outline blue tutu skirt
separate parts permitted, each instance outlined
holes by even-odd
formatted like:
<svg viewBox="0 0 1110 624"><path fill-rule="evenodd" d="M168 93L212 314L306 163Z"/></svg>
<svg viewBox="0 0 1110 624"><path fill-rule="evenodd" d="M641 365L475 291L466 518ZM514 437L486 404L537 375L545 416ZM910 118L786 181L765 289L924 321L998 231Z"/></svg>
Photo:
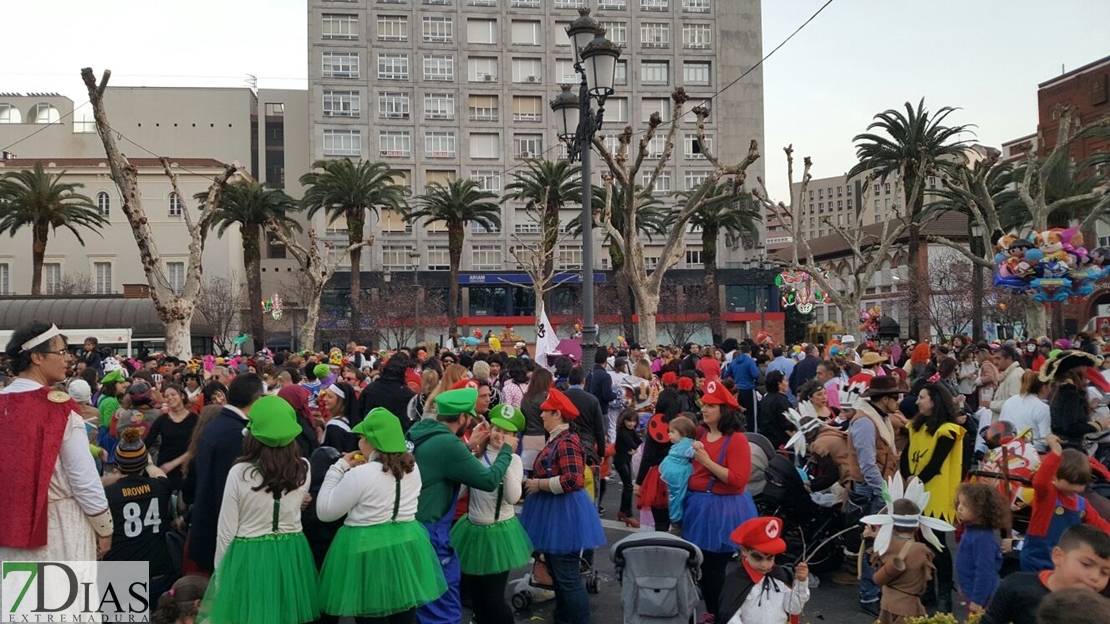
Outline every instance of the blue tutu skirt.
<svg viewBox="0 0 1110 624"><path fill-rule="evenodd" d="M567 494L557 495L547 492L538 492L527 497L519 520L531 540L536 551L553 554L573 554L603 546L606 540L597 510L585 490L578 490Z"/></svg>
<svg viewBox="0 0 1110 624"><path fill-rule="evenodd" d="M757 517L758 513L751 494L746 492L735 495L718 495L705 492L689 492L685 502L682 526L682 537L705 551L712 552L734 552L738 550L738 546L730 540L730 535L739 525L748 520Z"/></svg>

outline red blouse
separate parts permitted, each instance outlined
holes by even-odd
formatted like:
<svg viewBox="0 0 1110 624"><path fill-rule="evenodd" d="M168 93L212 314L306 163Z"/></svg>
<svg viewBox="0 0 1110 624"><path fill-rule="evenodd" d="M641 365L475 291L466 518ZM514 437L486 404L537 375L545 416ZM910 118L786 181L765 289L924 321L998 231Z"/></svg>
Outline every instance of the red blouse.
<svg viewBox="0 0 1110 624"><path fill-rule="evenodd" d="M721 461L721 452L729 436L724 436L713 442L709 442L704 434L699 433L699 438L712 460L729 469L727 482L716 478L711 492L719 495L732 495L744 493L749 480L752 466L750 446L745 435L738 432L733 433L723 461ZM689 492L706 492L713 475L705 466L695 460L692 464L694 468L689 483Z"/></svg>

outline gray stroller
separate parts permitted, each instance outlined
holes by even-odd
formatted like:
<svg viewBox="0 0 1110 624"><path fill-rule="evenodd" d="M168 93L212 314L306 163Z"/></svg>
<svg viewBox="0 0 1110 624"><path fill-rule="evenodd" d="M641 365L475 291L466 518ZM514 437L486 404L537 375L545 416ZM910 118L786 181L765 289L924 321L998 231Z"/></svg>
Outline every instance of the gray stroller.
<svg viewBox="0 0 1110 624"><path fill-rule="evenodd" d="M698 547L672 534L660 532L637 532L622 539L612 546L610 553L621 588L623 620L626 624L694 624L697 607L700 598L698 584L703 556Z"/></svg>

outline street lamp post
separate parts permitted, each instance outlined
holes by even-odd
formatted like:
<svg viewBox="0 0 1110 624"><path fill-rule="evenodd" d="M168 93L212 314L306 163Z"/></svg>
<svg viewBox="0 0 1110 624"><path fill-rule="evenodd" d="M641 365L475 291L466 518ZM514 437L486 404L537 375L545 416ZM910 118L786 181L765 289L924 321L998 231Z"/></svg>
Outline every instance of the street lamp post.
<svg viewBox="0 0 1110 624"><path fill-rule="evenodd" d="M420 340L421 302L423 294L418 282L418 276L420 253L414 251L408 254L412 263L414 294L416 301L415 306L414 329L414 343L419 344Z"/></svg>
<svg viewBox="0 0 1110 624"><path fill-rule="evenodd" d="M973 263L972 268L973 272L972 291L973 304L972 317L972 341L976 341L984 338L983 329L983 319L984 311L983 307L984 287L982 267L977 263ZM982 237L982 228L979 223L973 221L970 227L971 237L971 252L977 258L982 257L984 253Z"/></svg>
<svg viewBox="0 0 1110 624"><path fill-rule="evenodd" d="M615 68L622 50L620 46L605 38L605 30L590 14L590 8L579 8L580 16L566 30L575 52L575 69L581 78L577 95L571 91L572 85L562 85L562 92L551 101L551 108L555 113L559 139L567 144L569 161L581 161L581 231L583 247L582 292L583 319L582 324L582 362L585 369L592 366L598 338L594 314L594 280L591 165L591 148L595 135L602 127L605 100L614 93ZM591 98L598 100L596 112L591 106Z"/></svg>

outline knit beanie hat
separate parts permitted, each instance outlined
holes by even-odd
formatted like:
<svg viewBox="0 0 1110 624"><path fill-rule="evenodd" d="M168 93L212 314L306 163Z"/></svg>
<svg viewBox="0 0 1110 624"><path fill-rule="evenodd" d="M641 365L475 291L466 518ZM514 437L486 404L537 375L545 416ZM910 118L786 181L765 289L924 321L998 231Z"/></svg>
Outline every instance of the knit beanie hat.
<svg viewBox="0 0 1110 624"><path fill-rule="evenodd" d="M88 382L83 379L76 379L69 384L68 391L71 397L78 403L89 403L92 395L91 388Z"/></svg>
<svg viewBox="0 0 1110 624"><path fill-rule="evenodd" d="M129 427L123 431L120 437L120 441L116 448L116 466L122 473L135 473L143 471L148 463L148 450L142 439L143 431L140 427Z"/></svg>

